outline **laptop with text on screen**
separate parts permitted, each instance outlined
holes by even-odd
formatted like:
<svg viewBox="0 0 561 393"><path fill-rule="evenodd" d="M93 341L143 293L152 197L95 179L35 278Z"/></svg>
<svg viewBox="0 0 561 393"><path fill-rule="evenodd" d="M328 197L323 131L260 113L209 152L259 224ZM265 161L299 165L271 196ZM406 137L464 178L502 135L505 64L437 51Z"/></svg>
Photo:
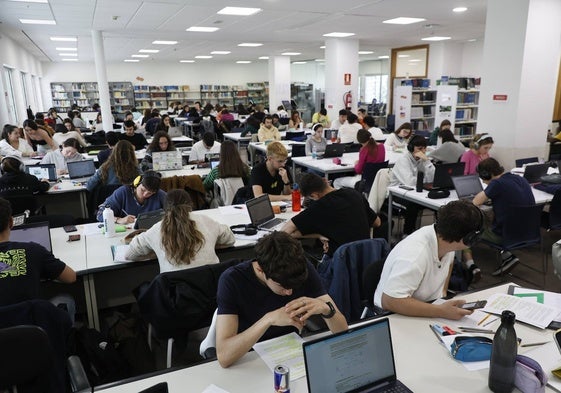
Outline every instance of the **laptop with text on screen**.
<svg viewBox="0 0 561 393"><path fill-rule="evenodd" d="M249 214L252 225L261 230L274 231L280 228L280 226L287 220L279 218L276 219L267 193L255 198L251 199L246 202L246 206Z"/></svg>
<svg viewBox="0 0 561 393"><path fill-rule="evenodd" d="M472 200L479 192L483 191L482 185L478 175L468 175L466 176L453 176L452 181L458 197L461 200L465 199Z"/></svg>
<svg viewBox="0 0 561 393"><path fill-rule="evenodd" d="M83 178L85 179L93 176L96 170L94 160L81 160L79 161L72 161L67 163L69 178L72 179L78 179Z"/></svg>
<svg viewBox="0 0 561 393"><path fill-rule="evenodd" d="M153 170L155 171L178 170L183 168L183 164L182 155L181 151L177 150L175 151L157 152L153 152L152 154Z"/></svg>
<svg viewBox="0 0 561 393"><path fill-rule="evenodd" d="M306 372L308 389L310 393L336 392L340 393L357 392L413 392L397 379L390 330L388 318L372 321L360 326L352 328L346 331L303 343L303 350Z"/></svg>
<svg viewBox="0 0 561 393"><path fill-rule="evenodd" d="M454 188L451 178L453 176L462 176L464 172L465 164L466 163L460 162L456 163L439 164L435 165L435 171L433 181L432 183L424 183L423 188L427 190L440 189L445 190L449 190Z"/></svg>

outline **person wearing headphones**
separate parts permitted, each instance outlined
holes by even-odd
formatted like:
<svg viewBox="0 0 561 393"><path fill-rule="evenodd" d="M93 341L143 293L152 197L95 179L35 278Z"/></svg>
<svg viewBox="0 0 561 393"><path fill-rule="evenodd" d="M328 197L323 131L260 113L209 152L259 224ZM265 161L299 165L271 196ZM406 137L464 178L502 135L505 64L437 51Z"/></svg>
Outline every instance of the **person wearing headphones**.
<svg viewBox="0 0 561 393"><path fill-rule="evenodd" d="M313 125L311 129L313 133L311 137L307 139L305 147L305 154L308 156L312 155L315 147L316 153L325 152L326 147L327 145L327 141L324 136L324 126L318 122Z"/></svg>
<svg viewBox="0 0 561 393"><path fill-rule="evenodd" d="M137 176L131 185L124 185L115 190L100 206L97 213L97 221L103 222L103 208L108 206L113 210L116 220L115 222L119 224L129 224L134 222L139 213L147 212L157 210L163 208L166 194L164 191L159 189L161 181L161 173L153 171L147 171L144 174Z"/></svg>
<svg viewBox="0 0 561 393"><path fill-rule="evenodd" d="M473 312L460 307L466 300L451 300L438 304L426 303L445 296L452 271L455 252L471 246L479 241L484 227L484 216L480 209L468 201L452 201L439 209L437 221L432 225L424 226L397 244L386 258L381 276L374 295L374 304L386 310L407 316L441 318L457 320Z"/></svg>
<svg viewBox="0 0 561 393"><path fill-rule="evenodd" d="M405 185L406 186L415 187L417 181L418 173L420 172L424 173L424 182L432 182L434 176L435 168L426 154L427 142L425 138L417 135L412 137L407 145L407 152L400 156L396 161L390 175L390 181L389 186ZM415 203L396 197L395 200L406 207L404 227L404 234L409 235L415 230L418 213L423 210L423 207Z"/></svg>
<svg viewBox="0 0 561 393"><path fill-rule="evenodd" d="M232 247L235 242L234 234L228 226L217 222L211 218L204 215L192 215L192 202L187 191L180 189L173 189L165 196L164 215L161 221L155 224L147 231L134 237L127 252L127 259L134 260L141 260L152 251L156 254L160 267L160 273L191 268L220 262L214 248Z"/></svg>
<svg viewBox="0 0 561 393"><path fill-rule="evenodd" d="M515 206L526 206L535 204L535 199L528 181L521 176L515 175L505 171L498 161L493 158L487 158L479 163L476 170L480 178L488 186L482 191L475 196L473 200L473 205L481 206L491 198L494 215L492 225L484 231L482 238L490 242L498 244L502 244L502 236L503 224L510 207ZM501 254L501 265L491 274L495 276L506 273L516 266L519 262L518 257L507 251Z"/></svg>
<svg viewBox="0 0 561 393"><path fill-rule="evenodd" d="M262 123L258 131L258 138L259 142L272 141L270 140L276 141L281 141L281 136L278 129L273 125L273 119L271 115L266 115L264 118Z"/></svg>
<svg viewBox="0 0 561 393"><path fill-rule="evenodd" d="M472 175L477 173L476 169L479 163L485 159L490 157L489 152L492 147L494 142L492 137L488 134L484 133L485 134L476 134L470 144L470 148L467 152L466 150L461 157L460 162L465 162L464 175Z"/></svg>
<svg viewBox="0 0 561 393"><path fill-rule="evenodd" d="M0 196L31 196L38 193L42 193L47 192L50 186L47 179L38 179L33 175L29 174L24 171L24 164L20 157L14 156L5 156L0 162L0 167L2 171L2 175L0 178Z"/></svg>

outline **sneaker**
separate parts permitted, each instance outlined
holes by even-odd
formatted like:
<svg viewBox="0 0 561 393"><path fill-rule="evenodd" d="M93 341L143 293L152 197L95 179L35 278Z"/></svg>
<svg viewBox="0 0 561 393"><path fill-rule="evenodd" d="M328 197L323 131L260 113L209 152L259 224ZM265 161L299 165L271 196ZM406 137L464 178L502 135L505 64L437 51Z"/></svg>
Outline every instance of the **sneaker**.
<svg viewBox="0 0 561 393"><path fill-rule="evenodd" d="M504 251L501 251L501 258L503 262L511 258L514 255L511 252L502 250Z"/></svg>
<svg viewBox="0 0 561 393"><path fill-rule="evenodd" d="M491 274L494 276L496 276L507 273L513 269L519 262L519 259L515 256L511 254L510 258L502 261L501 265Z"/></svg>
<svg viewBox="0 0 561 393"><path fill-rule="evenodd" d="M471 283L476 283L481 280L482 274L480 269L474 262L469 268L469 270L471 274Z"/></svg>

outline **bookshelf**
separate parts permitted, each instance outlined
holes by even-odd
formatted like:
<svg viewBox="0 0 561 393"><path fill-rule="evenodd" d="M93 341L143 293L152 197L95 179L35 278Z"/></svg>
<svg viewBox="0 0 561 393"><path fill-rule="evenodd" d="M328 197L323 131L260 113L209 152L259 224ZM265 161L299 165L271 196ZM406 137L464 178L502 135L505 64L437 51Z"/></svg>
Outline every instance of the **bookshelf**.
<svg viewBox="0 0 561 393"><path fill-rule="evenodd" d="M395 127L397 128L406 122L410 122L414 131L430 131L434 130L436 107L437 91L430 88L419 87L415 88L409 84L403 84L394 88L394 101Z"/></svg>
<svg viewBox="0 0 561 393"><path fill-rule="evenodd" d="M477 132L478 105L479 103L479 90L473 89L462 89L457 91L457 102L454 126L454 132L462 139L471 139Z"/></svg>
<svg viewBox="0 0 561 393"><path fill-rule="evenodd" d="M167 98L167 94L164 86L134 85L134 98L136 105L137 110L141 111L145 109L152 109L167 110L168 106Z"/></svg>
<svg viewBox="0 0 561 393"><path fill-rule="evenodd" d="M183 105L187 104L192 105L200 99L200 91L196 90L191 90L189 85L167 85L163 87L166 92L166 96L168 105L172 102L177 101Z"/></svg>
<svg viewBox="0 0 561 393"><path fill-rule="evenodd" d="M135 104L134 98L134 94L131 82L109 82L110 99L110 103L114 108L116 113L124 113L131 110Z"/></svg>
<svg viewBox="0 0 561 393"><path fill-rule="evenodd" d="M255 104L262 104L266 106L268 105L269 96L269 89L268 82L254 82L250 83L247 83L248 97L248 102L251 101Z"/></svg>
<svg viewBox="0 0 561 393"><path fill-rule="evenodd" d="M99 94L97 82L53 82L51 85L51 94L53 106L59 113L66 113L74 103L85 110L91 110L91 106L95 103L99 103ZM134 98L132 90L132 83L128 82L109 82L110 100L110 105L114 106L117 113L122 113L131 109L134 105Z"/></svg>

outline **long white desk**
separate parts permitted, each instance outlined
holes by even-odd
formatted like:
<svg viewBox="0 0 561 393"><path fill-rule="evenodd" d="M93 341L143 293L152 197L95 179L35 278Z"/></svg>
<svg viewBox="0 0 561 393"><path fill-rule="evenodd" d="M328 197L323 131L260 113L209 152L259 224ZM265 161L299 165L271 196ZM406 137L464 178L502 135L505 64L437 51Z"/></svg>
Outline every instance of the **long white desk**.
<svg viewBox="0 0 561 393"><path fill-rule="evenodd" d="M452 358L448 349L439 343L428 325L437 321L429 318L415 318L398 315L390 315L389 317L398 378L414 392L449 393L461 393L488 392L488 369L469 371L459 362ZM157 375L123 384L116 384L99 387L96 391L127 393L135 393L161 382L167 382L170 393L186 392L186 385L189 392L201 392L208 386L213 384L231 393L260 392L273 391L273 374L255 352L250 352L228 369L222 369L216 360L195 366L161 373ZM522 344L552 340L552 331L542 330L517 323L515 327L518 337L522 339ZM460 296L469 301L485 299L494 293L507 293L508 284ZM290 387L292 392L303 393L308 391L305 377L292 382ZM462 326L462 321L450 321L449 326L454 327ZM521 355L533 349L520 347L518 351ZM501 322L497 321L487 327L495 330ZM547 386L546 392L555 391ZM550 373L548 378L554 378Z"/></svg>
<svg viewBox="0 0 561 393"><path fill-rule="evenodd" d="M234 141L237 145L239 150L241 148L242 144L246 145L247 143L248 145L252 138L252 135L241 137L241 133L237 132L232 132L228 133L224 133L223 136L226 140L227 139ZM286 134L286 131L280 131L281 138L285 138Z"/></svg>

